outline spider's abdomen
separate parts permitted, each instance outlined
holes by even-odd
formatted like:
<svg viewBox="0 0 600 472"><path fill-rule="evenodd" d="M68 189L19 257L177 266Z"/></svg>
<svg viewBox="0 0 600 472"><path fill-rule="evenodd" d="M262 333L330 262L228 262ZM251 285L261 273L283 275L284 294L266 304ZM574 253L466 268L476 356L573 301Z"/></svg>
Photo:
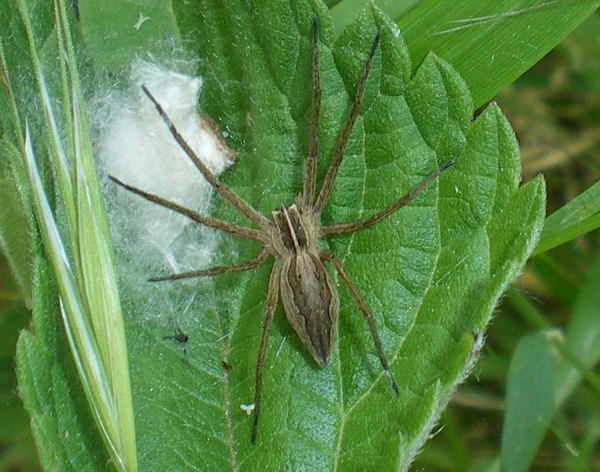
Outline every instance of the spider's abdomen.
<svg viewBox="0 0 600 472"><path fill-rule="evenodd" d="M296 255L288 258L283 261L280 277L280 290L282 302L288 320L300 338L302 342L320 366L326 365L330 361L331 348L335 338L339 308L339 299L335 284L316 253L302 251Z"/></svg>

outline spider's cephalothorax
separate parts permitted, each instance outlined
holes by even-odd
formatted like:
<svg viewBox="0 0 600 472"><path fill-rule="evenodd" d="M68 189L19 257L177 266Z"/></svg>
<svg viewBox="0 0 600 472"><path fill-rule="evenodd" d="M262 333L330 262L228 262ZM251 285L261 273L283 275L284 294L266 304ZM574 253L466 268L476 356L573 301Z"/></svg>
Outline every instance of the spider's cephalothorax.
<svg viewBox="0 0 600 472"><path fill-rule="evenodd" d="M315 187L316 174L317 137L320 109L319 51L317 37L317 21L313 20L313 50L312 54L313 74L313 102L308 155L306 161L303 188L293 204L272 211L272 221L256 210L229 188L222 184L190 148L159 104L144 85L143 90L152 102L170 130L174 138L219 196L226 200L254 225L255 229L204 216L163 198L128 185L111 176L114 181L126 189L148 200L182 214L199 223L240 237L260 242L262 247L254 259L234 265L216 267L149 279L155 281L212 276L255 269L271 256L275 259L268 286L265 311L256 367L253 418L251 441L255 441L260 410L262 376L268 337L275 309L280 296L288 320L309 352L321 367L329 363L335 338L339 308L339 298L336 285L323 263L329 261L357 304L366 321L384 372L395 393L399 392L386 360L371 312L347 274L341 262L332 252L318 249L318 239L331 235L350 233L370 227L404 206L444 171L455 163L457 159L452 159L431 172L406 194L379 212L363 220L320 226L320 214L329 197L351 132L358 115L371 65L379 42L379 34L375 38L361 75L347 121L342 131L331 162L318 192Z"/></svg>

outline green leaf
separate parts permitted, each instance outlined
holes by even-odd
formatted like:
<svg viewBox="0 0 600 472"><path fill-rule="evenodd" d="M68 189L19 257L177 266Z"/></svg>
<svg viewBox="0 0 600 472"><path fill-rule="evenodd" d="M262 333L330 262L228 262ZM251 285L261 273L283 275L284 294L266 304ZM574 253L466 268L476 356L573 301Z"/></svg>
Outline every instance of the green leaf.
<svg viewBox="0 0 600 472"><path fill-rule="evenodd" d="M534 255L540 254L559 245L588 233L600 227L600 181L589 188L547 218L544 227L540 241L534 252Z"/></svg>

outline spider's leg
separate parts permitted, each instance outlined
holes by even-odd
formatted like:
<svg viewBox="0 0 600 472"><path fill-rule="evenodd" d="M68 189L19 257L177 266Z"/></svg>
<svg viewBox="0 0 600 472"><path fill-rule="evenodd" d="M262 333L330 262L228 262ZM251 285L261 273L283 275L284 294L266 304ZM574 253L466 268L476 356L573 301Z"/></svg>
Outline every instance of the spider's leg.
<svg viewBox="0 0 600 472"><path fill-rule="evenodd" d="M442 173L457 162L457 158L453 158L436 169L424 178L404 196L380 212L365 219L355 221L346 223L327 225L320 228L319 237L330 235L346 233L358 231L369 227L375 224L409 203L436 178Z"/></svg>
<svg viewBox="0 0 600 472"><path fill-rule="evenodd" d="M226 200L249 220L260 228L265 229L269 227L269 221L263 214L256 210L243 200L240 196L227 186L219 182L217 178L199 158L191 148L176 128L162 107L150 92L145 85L141 85L144 92L152 102L175 140L207 181L221 197Z"/></svg>
<svg viewBox="0 0 600 472"><path fill-rule="evenodd" d="M258 241L265 242L265 238L261 236L261 231L234 224L221 220L205 216L154 194L147 192L127 184L113 176L109 176L110 179L127 190L149 201L176 212L187 217L196 222L208 227L219 230L241 237Z"/></svg>
<svg viewBox="0 0 600 472"><path fill-rule="evenodd" d="M306 207L311 206L314 196L315 190L316 158L318 146L318 128L320 112L321 98L321 94L319 70L318 35L318 26L316 16L312 23L313 42L312 59L313 96L312 107L312 112L309 143L309 149L305 167L305 174L302 195L302 204Z"/></svg>
<svg viewBox="0 0 600 472"><path fill-rule="evenodd" d="M358 84L355 96L349 115L348 119L337 144L332 161L327 171L321 188L313 206L316 214L321 212L328 198L334 183L350 134L358 116L365 90L368 76L379 41L380 36L378 32L374 40Z"/></svg>
<svg viewBox="0 0 600 472"><path fill-rule="evenodd" d="M155 277L148 279L149 282L154 282L170 280L176 280L188 278L204 277L217 276L225 274L252 270L264 263L269 255L269 250L264 246L252 260L233 265L223 266L218 266L210 268L193 271L165 276Z"/></svg>
<svg viewBox="0 0 600 472"><path fill-rule="evenodd" d="M261 338L255 373L255 387L254 402L253 419L251 433L251 442L254 443L256 439L258 423L260 412L260 402L263 370L268 338L273 318L274 313L278 300L281 271L281 267L277 260L276 261L271 272L266 303L265 316L263 321Z"/></svg>
<svg viewBox="0 0 600 472"><path fill-rule="evenodd" d="M392 388L398 396L399 390L393 378L383 351L381 343L375 325L372 314L370 310L360 295L357 289L348 276L341 262L336 255L328 251L321 251L320 258L331 263L339 275L359 307L366 320L375 346L376 352L388 380Z"/></svg>

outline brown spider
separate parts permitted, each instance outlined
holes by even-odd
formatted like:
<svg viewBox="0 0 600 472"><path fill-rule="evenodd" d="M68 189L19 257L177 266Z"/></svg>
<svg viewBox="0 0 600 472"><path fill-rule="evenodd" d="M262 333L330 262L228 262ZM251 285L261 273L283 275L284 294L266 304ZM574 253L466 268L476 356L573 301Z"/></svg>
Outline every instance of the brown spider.
<svg viewBox="0 0 600 472"><path fill-rule="evenodd" d="M303 188L292 204L273 210L272 221L247 203L232 190L218 181L214 175L189 147L162 108L144 85L143 90L152 102L177 142L216 192L247 218L258 230L205 216L162 198L126 184L111 176L112 180L126 189L150 201L184 215L201 224L230 234L260 242L263 246L253 260L233 265L216 267L149 279L152 281L174 280L193 277L206 277L255 269L272 256L275 260L269 280L265 313L255 373L255 389L251 441L255 442L260 411L261 383L268 337L279 295L288 321L320 367L329 363L335 338L339 308L339 300L336 284L322 262L328 261L332 265L358 305L367 322L378 357L388 380L395 393L400 393L390 372L370 310L349 278L341 262L332 252L319 249L317 242L325 236L355 232L372 226L407 204L441 173L455 163L457 159L452 159L432 172L404 196L376 214L358 221L320 226L320 215L332 189L352 129L358 115L372 61L379 42L379 33L375 38L360 78L347 122L342 132L320 189L317 194L315 181L318 129L321 97L317 35L317 21L313 20L313 39L312 60L313 98L308 157L306 161Z"/></svg>

